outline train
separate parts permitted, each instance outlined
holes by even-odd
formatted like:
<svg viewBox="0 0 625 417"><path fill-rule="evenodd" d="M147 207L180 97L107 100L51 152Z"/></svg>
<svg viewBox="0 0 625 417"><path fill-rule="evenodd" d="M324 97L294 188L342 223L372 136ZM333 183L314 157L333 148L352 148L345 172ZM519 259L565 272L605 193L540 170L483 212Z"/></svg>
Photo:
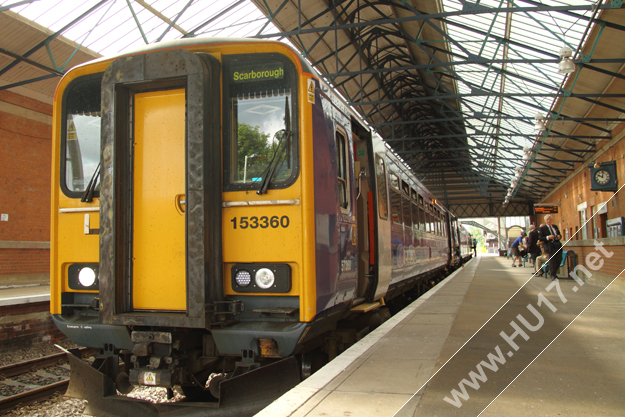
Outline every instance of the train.
<svg viewBox="0 0 625 417"><path fill-rule="evenodd" d="M406 165L293 48L280 42L249 39L192 38L156 44L114 57L102 58L72 68L60 80L53 102L51 260L51 315L58 328L75 344L95 349L97 357L90 363L70 353L71 373L68 395L88 399L90 413L105 415L159 415L157 409L124 396L135 387L165 387L169 395L179 388L186 397L219 410L234 404L252 413L377 327L395 311L471 258L471 243L454 216L427 190Z"/></svg>

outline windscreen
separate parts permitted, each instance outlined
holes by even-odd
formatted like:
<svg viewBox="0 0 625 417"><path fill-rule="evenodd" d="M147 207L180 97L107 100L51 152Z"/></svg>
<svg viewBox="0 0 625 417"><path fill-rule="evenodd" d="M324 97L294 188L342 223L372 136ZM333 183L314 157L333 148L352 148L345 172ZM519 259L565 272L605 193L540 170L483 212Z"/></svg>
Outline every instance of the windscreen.
<svg viewBox="0 0 625 417"><path fill-rule="evenodd" d="M296 157L294 114L294 103L295 97L292 78L288 63L280 60L237 60L229 61L228 82L227 86L230 116L230 124L228 144L229 154L227 182L240 188L257 188L265 176L269 175L271 186L279 186L288 182L295 174L294 168Z"/></svg>

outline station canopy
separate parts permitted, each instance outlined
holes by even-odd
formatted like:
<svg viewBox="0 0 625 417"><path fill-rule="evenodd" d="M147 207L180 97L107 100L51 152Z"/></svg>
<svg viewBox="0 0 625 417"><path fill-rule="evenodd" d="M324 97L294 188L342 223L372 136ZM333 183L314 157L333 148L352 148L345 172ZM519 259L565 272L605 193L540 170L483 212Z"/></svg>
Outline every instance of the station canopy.
<svg viewBox="0 0 625 417"><path fill-rule="evenodd" d="M72 66L101 55L114 55L151 43L189 37L244 37L280 40L294 46L367 124L376 131L437 198L460 216L527 215L527 207L548 195L562 180L589 161L595 152L611 142L625 114L625 7L622 0L377 0L40 0L0 1L0 89L28 88L51 97L59 77Z"/></svg>

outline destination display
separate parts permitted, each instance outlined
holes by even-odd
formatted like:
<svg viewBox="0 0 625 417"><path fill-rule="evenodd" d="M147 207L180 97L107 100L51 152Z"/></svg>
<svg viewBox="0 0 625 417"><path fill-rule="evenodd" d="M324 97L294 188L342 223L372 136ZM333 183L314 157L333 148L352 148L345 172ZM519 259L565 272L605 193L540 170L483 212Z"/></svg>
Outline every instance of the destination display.
<svg viewBox="0 0 625 417"><path fill-rule="evenodd" d="M558 213L558 206L556 205L551 205L549 206L534 206L534 214L551 214Z"/></svg>
<svg viewBox="0 0 625 417"><path fill-rule="evenodd" d="M280 64L274 63L249 66L240 66L231 72L231 78L233 82L238 83L243 82L260 81L275 80L284 78L284 69Z"/></svg>

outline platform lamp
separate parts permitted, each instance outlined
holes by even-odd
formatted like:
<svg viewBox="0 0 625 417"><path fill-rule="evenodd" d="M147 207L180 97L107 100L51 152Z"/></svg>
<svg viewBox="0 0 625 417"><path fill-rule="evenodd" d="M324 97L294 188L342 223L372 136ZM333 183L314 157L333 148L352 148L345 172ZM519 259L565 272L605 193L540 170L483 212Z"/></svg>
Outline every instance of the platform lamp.
<svg viewBox="0 0 625 417"><path fill-rule="evenodd" d="M535 116L535 121L534 130L539 132L540 131L544 131L545 129L544 117L543 114L539 113L538 112Z"/></svg>
<svg viewBox="0 0 625 417"><path fill-rule="evenodd" d="M524 161L528 161L531 159L532 155L532 149L528 147L526 147L523 149L524 155L523 157Z"/></svg>
<svg viewBox="0 0 625 417"><path fill-rule="evenodd" d="M572 59L571 59L573 52L569 47L565 45L559 50L558 54L562 60L560 60L558 74L569 74L575 71L576 66Z"/></svg>

